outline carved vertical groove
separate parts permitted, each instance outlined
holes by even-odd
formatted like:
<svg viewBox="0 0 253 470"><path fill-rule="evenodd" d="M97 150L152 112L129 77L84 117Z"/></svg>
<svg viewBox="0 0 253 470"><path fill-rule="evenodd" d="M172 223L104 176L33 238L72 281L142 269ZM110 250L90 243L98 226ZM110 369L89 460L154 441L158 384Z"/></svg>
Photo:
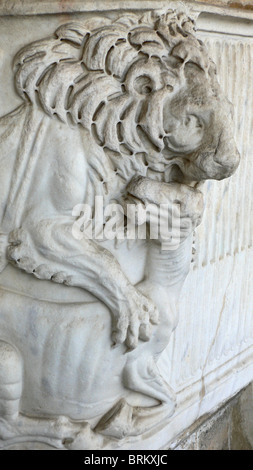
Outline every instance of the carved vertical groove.
<svg viewBox="0 0 253 470"><path fill-rule="evenodd" d="M200 238L204 238L208 243L199 243L195 263L195 268L218 261L228 255L232 255L252 246L252 213L253 209L250 195L252 192L253 168L251 155L252 151L251 141L253 116L252 117L253 102L251 81L252 77L253 45L241 40L211 38L210 36L205 41L211 56L217 64L219 81L228 98L235 105L235 113L234 117L236 141L242 156L241 164L237 173L231 178L218 183L206 182L207 203L208 209L205 214L202 226L198 230Z"/></svg>
<svg viewBox="0 0 253 470"><path fill-rule="evenodd" d="M234 105L235 138L242 157L239 169L232 178L218 182L209 181L205 183L206 208L203 221L196 234L196 254L192 271L186 282L180 304L180 323L167 353L170 359L170 370L166 372L171 384L178 390L182 390L210 372L217 369L240 353L253 346L253 326L250 313L253 309L252 291L253 287L252 262L253 206L252 196L253 168L252 150L253 120L252 72L253 63L253 41L249 39L224 37L213 34L203 33L200 38L205 42L214 61L217 65L219 81L228 98Z"/></svg>

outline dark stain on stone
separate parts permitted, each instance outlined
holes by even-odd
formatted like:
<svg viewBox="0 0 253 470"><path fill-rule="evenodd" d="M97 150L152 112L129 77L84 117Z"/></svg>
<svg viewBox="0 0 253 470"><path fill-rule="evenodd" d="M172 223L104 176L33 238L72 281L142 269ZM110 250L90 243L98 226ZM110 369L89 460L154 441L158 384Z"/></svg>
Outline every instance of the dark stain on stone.
<svg viewBox="0 0 253 470"><path fill-rule="evenodd" d="M239 2L229 2L228 6L231 8L240 9L249 10L253 10L253 4L243 4Z"/></svg>

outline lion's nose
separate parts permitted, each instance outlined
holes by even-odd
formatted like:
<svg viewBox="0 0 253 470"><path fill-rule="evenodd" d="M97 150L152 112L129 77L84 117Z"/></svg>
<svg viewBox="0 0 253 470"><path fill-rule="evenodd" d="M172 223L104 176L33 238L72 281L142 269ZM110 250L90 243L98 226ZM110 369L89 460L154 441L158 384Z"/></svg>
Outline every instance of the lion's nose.
<svg viewBox="0 0 253 470"><path fill-rule="evenodd" d="M180 173L177 173L176 178L180 176L180 182L188 184L192 182L198 182L210 179L222 180L231 176L236 170L240 161L240 155L233 138L220 138L219 142L216 149L212 151L210 150L206 152L204 151L200 152L196 158L192 160L181 158L183 159L178 159L177 163L180 169ZM183 180L181 177L183 173Z"/></svg>
<svg viewBox="0 0 253 470"><path fill-rule="evenodd" d="M238 166L240 161L240 155L233 138L224 136L224 131L220 138L218 146L213 158L214 159L214 163L220 166L220 173L218 170L217 179L222 179L230 176L234 173Z"/></svg>

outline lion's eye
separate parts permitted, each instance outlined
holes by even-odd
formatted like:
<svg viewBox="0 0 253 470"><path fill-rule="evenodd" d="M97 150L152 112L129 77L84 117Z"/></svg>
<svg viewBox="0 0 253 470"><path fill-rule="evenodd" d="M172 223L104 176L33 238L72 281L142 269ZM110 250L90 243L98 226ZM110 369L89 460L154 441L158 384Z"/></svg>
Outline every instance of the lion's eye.
<svg viewBox="0 0 253 470"><path fill-rule="evenodd" d="M148 86L144 86L142 89L142 94L148 94L152 92L152 88Z"/></svg>
<svg viewBox="0 0 253 470"><path fill-rule="evenodd" d="M203 72L204 70L200 63L198 62L189 61L185 63L185 70L188 70L199 71L197 72L201 71Z"/></svg>
<svg viewBox="0 0 253 470"><path fill-rule="evenodd" d="M134 89L140 94L146 95L151 93L153 89L153 84L152 80L148 76L144 75L136 78L134 82Z"/></svg>
<svg viewBox="0 0 253 470"><path fill-rule="evenodd" d="M189 115L184 118L184 124L187 128L196 129L202 129L203 125L201 121L197 116L193 115Z"/></svg>

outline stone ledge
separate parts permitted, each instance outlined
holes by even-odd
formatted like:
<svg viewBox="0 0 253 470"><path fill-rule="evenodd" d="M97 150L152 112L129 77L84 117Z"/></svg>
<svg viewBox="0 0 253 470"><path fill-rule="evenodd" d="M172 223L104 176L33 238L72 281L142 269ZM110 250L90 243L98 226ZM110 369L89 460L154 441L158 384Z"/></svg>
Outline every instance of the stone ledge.
<svg viewBox="0 0 253 470"><path fill-rule="evenodd" d="M253 437L252 414L253 386L251 383L249 386L242 390L214 413L209 415L205 415L197 421L187 430L171 445L170 450L253 450Z"/></svg>
<svg viewBox="0 0 253 470"><path fill-rule="evenodd" d="M153 9L168 8L170 3L176 3L175 1L169 2L165 0L79 0L17 0L2 0L0 6L0 15L5 16L51 14L68 14L82 12L87 12L117 10L136 10L140 9L144 10ZM228 15L244 18L253 18L253 7L248 0L230 1L232 0L191 0L187 3L196 13L205 11L220 14L230 14Z"/></svg>
<svg viewBox="0 0 253 470"><path fill-rule="evenodd" d="M236 0L238 1L232 0L191 0L197 3L203 3L212 5L225 6L229 7L230 8L240 9L249 10L253 10L253 5L251 1L252 0Z"/></svg>

